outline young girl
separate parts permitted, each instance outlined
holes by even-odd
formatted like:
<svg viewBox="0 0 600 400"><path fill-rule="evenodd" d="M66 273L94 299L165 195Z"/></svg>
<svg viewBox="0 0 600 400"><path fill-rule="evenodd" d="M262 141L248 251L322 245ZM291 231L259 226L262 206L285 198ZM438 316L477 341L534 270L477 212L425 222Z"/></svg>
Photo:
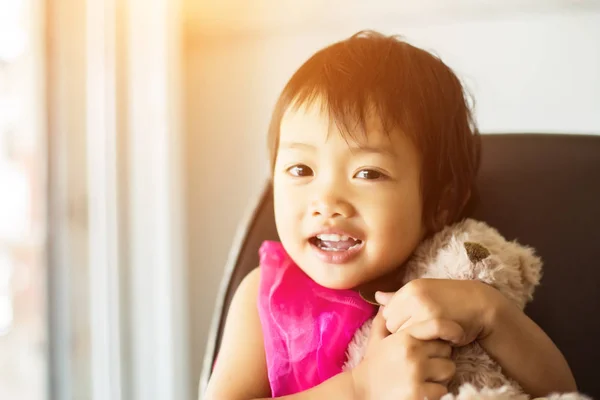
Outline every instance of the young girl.
<svg viewBox="0 0 600 400"><path fill-rule="evenodd" d="M570 369L558 349L537 325L492 287L479 282L423 279L414 281L399 289L386 287L422 240L463 217L468 203L474 196L474 184L479 162L479 139L459 80L449 68L437 58L394 37L364 31L315 53L293 76L284 89L275 108L269 133L276 223L281 243L267 242L261 247L261 265L244 279L232 301L218 359L205 396L212 400L241 400L276 397L295 399L439 399L456 369L450 359L451 347L479 340L484 349L532 396L577 390ZM346 348L355 331L378 310L360 297L359 291L375 290L381 311L375 317L366 356L353 371L342 372Z"/></svg>

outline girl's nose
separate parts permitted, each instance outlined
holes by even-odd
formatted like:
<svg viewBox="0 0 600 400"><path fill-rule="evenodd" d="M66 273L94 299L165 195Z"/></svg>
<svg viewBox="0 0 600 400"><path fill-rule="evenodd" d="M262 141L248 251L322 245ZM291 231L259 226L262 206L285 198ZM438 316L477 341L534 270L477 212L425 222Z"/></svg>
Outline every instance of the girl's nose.
<svg viewBox="0 0 600 400"><path fill-rule="evenodd" d="M354 215L354 209L350 203L345 199L338 195L334 195L333 193L324 193L324 194L315 198L311 205L311 213L313 217L319 217L327 219L340 218L338 217L349 218Z"/></svg>

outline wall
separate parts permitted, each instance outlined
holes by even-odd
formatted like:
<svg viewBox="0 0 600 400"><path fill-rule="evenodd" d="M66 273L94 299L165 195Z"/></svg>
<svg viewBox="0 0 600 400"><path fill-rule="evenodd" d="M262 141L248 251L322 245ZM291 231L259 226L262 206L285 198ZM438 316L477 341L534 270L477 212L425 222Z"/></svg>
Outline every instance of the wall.
<svg viewBox="0 0 600 400"><path fill-rule="evenodd" d="M192 376L198 376L215 297L235 229L248 204L261 188L266 176L265 136L271 110L280 90L295 68L320 47L365 28L401 34L414 43L438 54L461 76L476 98L476 114L481 129L486 132L545 132L600 133L600 9L586 6L591 2L577 2L582 7L574 8L575 2L547 2L547 7L538 2L526 2L530 7L517 8L514 1L504 8L474 9L463 0L462 9L452 10L421 8L405 13L392 8L392 2L384 2L386 6L361 18L361 11L346 10L338 16L333 9L310 24L296 16L286 25L285 15L291 11L279 8L266 16L255 12L250 22L244 20L243 13L237 13L219 24L210 12L217 13L224 10L190 10L186 40L186 66L187 177L189 286L191 321ZM431 1L424 3L429 6L442 3ZM315 11L311 7L304 16Z"/></svg>

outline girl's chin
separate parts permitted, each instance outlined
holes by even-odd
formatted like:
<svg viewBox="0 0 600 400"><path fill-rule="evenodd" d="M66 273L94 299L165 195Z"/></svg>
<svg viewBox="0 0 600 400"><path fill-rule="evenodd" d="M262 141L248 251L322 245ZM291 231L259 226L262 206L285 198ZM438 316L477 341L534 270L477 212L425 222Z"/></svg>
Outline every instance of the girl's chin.
<svg viewBox="0 0 600 400"><path fill-rule="evenodd" d="M314 281L320 285L320 286L333 290L355 290L353 289L357 286L355 285L349 285L343 282L320 281L317 280Z"/></svg>
<svg viewBox="0 0 600 400"><path fill-rule="evenodd" d="M313 270L303 270L313 281L323 287L334 290L349 290L358 287L361 281L356 275L351 273L351 271L330 271L331 274L326 273L323 269L332 269L336 268L335 266L325 265L326 266L313 264L312 263ZM315 267L320 270L314 270Z"/></svg>

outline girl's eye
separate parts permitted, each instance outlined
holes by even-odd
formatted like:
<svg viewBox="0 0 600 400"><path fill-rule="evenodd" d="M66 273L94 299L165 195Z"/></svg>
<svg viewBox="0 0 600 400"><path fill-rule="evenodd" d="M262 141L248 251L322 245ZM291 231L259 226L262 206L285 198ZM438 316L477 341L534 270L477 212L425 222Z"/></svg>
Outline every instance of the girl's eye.
<svg viewBox="0 0 600 400"><path fill-rule="evenodd" d="M293 176L298 177L305 177L314 175L312 169L305 165L299 164L300 165L295 165L291 167L286 171Z"/></svg>
<svg viewBox="0 0 600 400"><path fill-rule="evenodd" d="M384 178L385 176L384 174L375 170L369 169L365 169L360 171L355 174L355 178L370 180L376 180Z"/></svg>

